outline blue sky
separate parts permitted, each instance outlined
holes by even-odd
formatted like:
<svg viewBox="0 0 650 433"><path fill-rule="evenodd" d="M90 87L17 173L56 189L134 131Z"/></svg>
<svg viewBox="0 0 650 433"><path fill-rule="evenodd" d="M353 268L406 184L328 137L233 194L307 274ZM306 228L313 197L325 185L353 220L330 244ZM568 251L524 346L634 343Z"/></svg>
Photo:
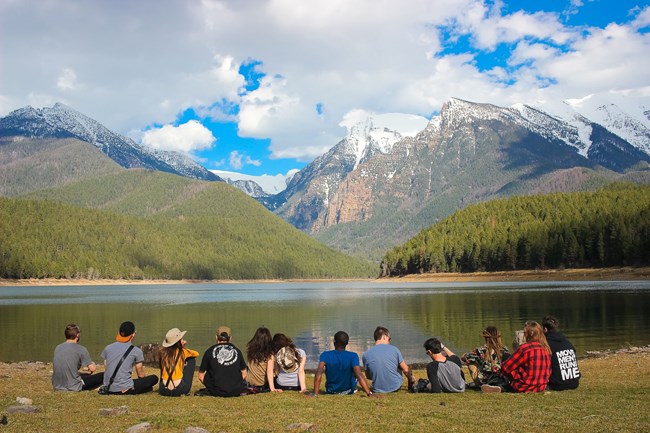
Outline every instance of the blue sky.
<svg viewBox="0 0 650 433"><path fill-rule="evenodd" d="M22 1L0 0L0 116L28 104L37 107L63 102L117 131L147 145L184 152L208 168L257 175L277 175L302 167L344 138L351 119L363 114L404 113L430 117L451 97L502 105L584 97L592 93L650 97L650 9L647 1L578 0L514 1L450 0L329 0L171 1Z"/></svg>

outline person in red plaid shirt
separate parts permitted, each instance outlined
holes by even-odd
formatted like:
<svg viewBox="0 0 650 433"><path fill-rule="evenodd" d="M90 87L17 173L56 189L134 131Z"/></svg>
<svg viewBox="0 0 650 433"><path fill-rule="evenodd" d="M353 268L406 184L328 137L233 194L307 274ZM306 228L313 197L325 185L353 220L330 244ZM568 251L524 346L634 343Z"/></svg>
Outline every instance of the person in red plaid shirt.
<svg viewBox="0 0 650 433"><path fill-rule="evenodd" d="M509 383L503 387L488 385L481 385L482 392L500 392L504 390L514 392L540 392L545 390L549 381L551 373L551 350L545 337L543 327L535 321L530 321L525 324L524 333L527 342L518 347L511 357L502 363L501 371Z"/></svg>

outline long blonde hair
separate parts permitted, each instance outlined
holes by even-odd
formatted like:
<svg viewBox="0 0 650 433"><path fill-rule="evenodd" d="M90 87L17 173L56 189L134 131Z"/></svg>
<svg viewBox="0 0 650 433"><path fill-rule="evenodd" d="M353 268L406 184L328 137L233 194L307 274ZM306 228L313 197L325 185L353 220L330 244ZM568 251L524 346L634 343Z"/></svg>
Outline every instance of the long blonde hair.
<svg viewBox="0 0 650 433"><path fill-rule="evenodd" d="M495 326L488 326L482 331L482 335L485 339L488 358L487 360L491 366L494 364L491 354L494 353L499 363L501 362L502 352L504 346L503 345L501 337L501 334Z"/></svg>
<svg viewBox="0 0 650 433"><path fill-rule="evenodd" d="M526 342L538 342L550 356L552 352L545 336L543 328L540 324L535 321L529 321L525 323L524 331L524 335L526 339Z"/></svg>

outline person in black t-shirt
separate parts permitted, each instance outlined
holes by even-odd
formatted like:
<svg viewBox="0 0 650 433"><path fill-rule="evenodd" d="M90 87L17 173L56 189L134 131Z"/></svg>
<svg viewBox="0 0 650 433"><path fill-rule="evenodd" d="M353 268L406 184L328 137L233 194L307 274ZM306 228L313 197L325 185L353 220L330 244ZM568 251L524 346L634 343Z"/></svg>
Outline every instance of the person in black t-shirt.
<svg viewBox="0 0 650 433"><path fill-rule="evenodd" d="M224 326L220 326L217 331L217 344L207 349L203 356L198 375L199 379L206 387L207 392L212 396L229 397L239 396L245 391L246 385L245 381L247 374L247 366L242 353L239 349L230 343L231 335L231 328Z"/></svg>
<svg viewBox="0 0 650 433"><path fill-rule="evenodd" d="M542 321L542 325L547 340L552 352L551 359L551 375L548 385L548 389L560 391L562 390L577 389L581 375L578 365L575 348L565 336L559 332L559 320L552 316L546 316Z"/></svg>

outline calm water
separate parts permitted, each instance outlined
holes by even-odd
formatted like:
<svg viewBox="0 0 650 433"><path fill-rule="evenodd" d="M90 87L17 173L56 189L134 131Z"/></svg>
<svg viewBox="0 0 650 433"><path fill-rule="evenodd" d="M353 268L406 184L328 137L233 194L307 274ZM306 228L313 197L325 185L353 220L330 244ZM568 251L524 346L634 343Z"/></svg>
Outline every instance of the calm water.
<svg viewBox="0 0 650 433"><path fill-rule="evenodd" d="M67 323L74 322L82 328L81 343L87 347L95 361L99 363L102 347L113 341L120 323L129 319L137 325L136 343L161 342L167 330L175 326L187 331L188 346L201 352L213 343L216 328L223 323L233 328L233 342L243 349L257 327L263 325L292 337L308 354L308 367L315 367L320 351L331 349L332 335L339 330L346 330L352 338L348 349L361 353L373 345L372 333L378 324L391 330L393 344L399 347L408 362L426 362L422 344L429 336L436 336L459 355L481 343L480 332L485 325L495 325L503 332L504 341L511 342L513 333L528 319L540 320L546 313L557 316L579 353L592 350L650 343L650 281L630 282L458 283L403 283L387 282L223 284L205 284L112 286L0 287L0 361L38 360L50 362L54 346L64 340L63 331Z"/></svg>

